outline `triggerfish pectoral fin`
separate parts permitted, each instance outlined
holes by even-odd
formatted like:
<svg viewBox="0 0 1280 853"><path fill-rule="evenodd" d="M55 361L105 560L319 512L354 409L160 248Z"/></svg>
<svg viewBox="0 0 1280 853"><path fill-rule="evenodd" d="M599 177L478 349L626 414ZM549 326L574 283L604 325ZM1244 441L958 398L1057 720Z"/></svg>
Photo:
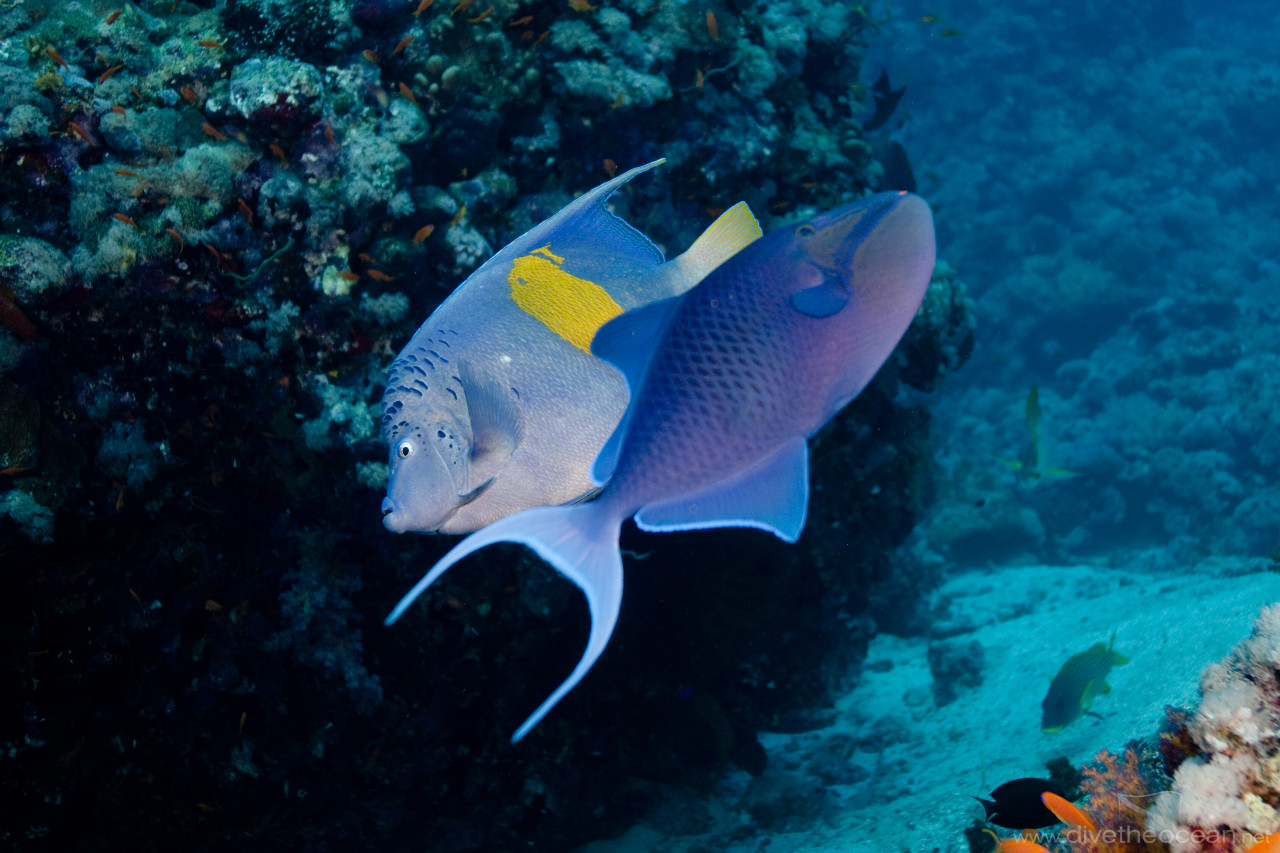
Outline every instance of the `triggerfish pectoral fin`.
<svg viewBox="0 0 1280 853"><path fill-rule="evenodd" d="M621 555L618 544L620 520L604 517L599 504L590 503L561 507L535 508L501 519L470 535L447 553L399 602L384 623L393 624L430 585L455 563L481 548L500 542L513 542L527 545L583 591L587 599L592 622L586 650L571 674L533 713L514 733L512 743L519 741L580 681L605 649L618 617L623 585Z"/></svg>

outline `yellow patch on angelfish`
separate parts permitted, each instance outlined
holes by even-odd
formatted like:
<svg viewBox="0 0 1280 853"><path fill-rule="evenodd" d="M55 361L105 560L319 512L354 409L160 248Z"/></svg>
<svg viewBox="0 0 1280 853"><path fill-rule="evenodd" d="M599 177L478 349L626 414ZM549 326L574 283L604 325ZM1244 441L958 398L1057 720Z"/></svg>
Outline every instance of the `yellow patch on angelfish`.
<svg viewBox="0 0 1280 853"><path fill-rule="evenodd" d="M519 308L541 322L559 336L585 352L590 353L590 344L596 332L604 323L623 313L623 309L606 290L593 282L570 274L558 266L565 258L553 254L548 244L514 260L508 279L512 298Z"/></svg>

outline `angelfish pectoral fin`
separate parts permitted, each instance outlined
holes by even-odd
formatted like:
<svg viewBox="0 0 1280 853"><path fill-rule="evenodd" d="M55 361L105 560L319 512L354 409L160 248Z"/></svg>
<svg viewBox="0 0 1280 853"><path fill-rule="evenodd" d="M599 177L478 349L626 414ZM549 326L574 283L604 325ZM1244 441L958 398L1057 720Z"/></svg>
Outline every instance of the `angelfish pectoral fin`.
<svg viewBox="0 0 1280 853"><path fill-rule="evenodd" d="M385 624L391 625L412 605L415 600L451 566L475 551L498 542L514 542L527 545L581 589L587 598L592 624L586 650L569 676L514 733L512 743L521 740L586 674L605 649L618 617L623 585L621 554L618 548L618 537L621 521L601 511L601 503L559 507L537 508L506 517L470 535L447 553L402 599L387 618Z"/></svg>
<svg viewBox="0 0 1280 853"><path fill-rule="evenodd" d="M458 507L464 506L472 502L482 495L495 481L497 477L490 477L478 486L468 492L458 495Z"/></svg>
<svg viewBox="0 0 1280 853"><path fill-rule="evenodd" d="M471 464L473 469L484 469L499 466L507 460L523 440L523 429L518 402L513 393L492 375L469 362L463 361L458 364L458 375L464 391L468 415L472 431Z"/></svg>

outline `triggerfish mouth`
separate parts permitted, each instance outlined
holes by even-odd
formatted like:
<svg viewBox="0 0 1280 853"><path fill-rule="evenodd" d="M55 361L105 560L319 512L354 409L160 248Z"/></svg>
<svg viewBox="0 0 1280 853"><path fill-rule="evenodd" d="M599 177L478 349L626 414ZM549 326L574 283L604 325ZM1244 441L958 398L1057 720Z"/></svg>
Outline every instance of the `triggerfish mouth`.
<svg viewBox="0 0 1280 853"><path fill-rule="evenodd" d="M512 735L518 742L580 681L605 649L619 614L623 584L619 532L628 516L646 532L754 526L794 543L804 527L808 500L807 440L867 385L898 343L923 299L935 262L934 228L928 204L909 193L881 193L770 233L742 248L684 294L624 313L603 326L594 337L590 351L619 369L631 393L626 413L594 461L590 475L600 490L595 500L574 505L536 508L509 516L473 533L449 551L396 606L386 621L391 624L450 567L474 551L500 541L527 545L585 592L592 620L587 649L569 676Z"/></svg>
<svg viewBox="0 0 1280 853"><path fill-rule="evenodd" d="M467 533L520 510L575 501L593 491L589 467L626 410L629 395L621 375L590 352L592 339L602 324L626 311L683 293L732 254L761 235L759 226L744 202L727 209L682 255L669 261L646 236L606 208L611 195L638 174L660 165L660 160L626 172L588 192L499 251L463 282L426 320L390 366L382 406L382 426L389 449L390 477L382 506L384 526L393 532Z"/></svg>

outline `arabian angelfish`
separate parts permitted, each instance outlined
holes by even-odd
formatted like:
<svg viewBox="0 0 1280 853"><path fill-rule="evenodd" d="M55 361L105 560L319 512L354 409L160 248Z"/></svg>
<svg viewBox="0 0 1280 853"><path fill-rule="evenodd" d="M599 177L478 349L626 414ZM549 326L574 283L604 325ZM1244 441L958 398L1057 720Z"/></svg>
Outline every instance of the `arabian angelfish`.
<svg viewBox="0 0 1280 853"><path fill-rule="evenodd" d="M617 371L592 354L590 346L597 329L614 316L684 292L733 253L760 236L759 226L744 202L725 211L685 253L670 261L642 234L604 206L612 193L636 175L660 164L661 160L627 171L582 196L504 248L478 269L429 317L390 366L382 407L382 426L390 451L390 478L382 508L384 525L393 532L467 533L519 510L576 501L593 489L588 468L624 412L628 398L627 385Z"/></svg>

